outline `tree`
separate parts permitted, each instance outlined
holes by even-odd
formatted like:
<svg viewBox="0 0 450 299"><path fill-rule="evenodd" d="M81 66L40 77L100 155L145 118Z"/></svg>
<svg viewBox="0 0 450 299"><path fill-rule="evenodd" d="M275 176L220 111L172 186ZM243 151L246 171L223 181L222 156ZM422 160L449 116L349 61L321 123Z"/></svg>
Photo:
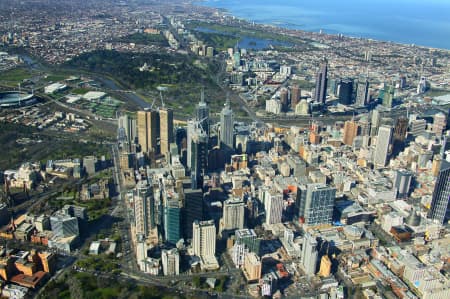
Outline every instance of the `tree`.
<svg viewBox="0 0 450 299"><path fill-rule="evenodd" d="M75 276L69 276L67 283L69 286L69 288L71 296L72 299L82 299L84 298L84 294L81 283L80 282Z"/></svg>

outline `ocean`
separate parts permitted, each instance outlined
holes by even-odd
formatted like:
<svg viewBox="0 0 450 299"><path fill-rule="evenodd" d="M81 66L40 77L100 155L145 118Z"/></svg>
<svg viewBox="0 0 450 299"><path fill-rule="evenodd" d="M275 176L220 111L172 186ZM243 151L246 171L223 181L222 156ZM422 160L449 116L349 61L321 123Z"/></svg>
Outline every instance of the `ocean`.
<svg viewBox="0 0 450 299"><path fill-rule="evenodd" d="M369 38L406 44L414 44L428 47L450 49L450 0L339 0L316 0L312 1L292 0L205 0L196 4L225 9L232 15L256 23L276 25L287 28L318 32L322 29L324 33L335 34L341 33L348 36Z"/></svg>

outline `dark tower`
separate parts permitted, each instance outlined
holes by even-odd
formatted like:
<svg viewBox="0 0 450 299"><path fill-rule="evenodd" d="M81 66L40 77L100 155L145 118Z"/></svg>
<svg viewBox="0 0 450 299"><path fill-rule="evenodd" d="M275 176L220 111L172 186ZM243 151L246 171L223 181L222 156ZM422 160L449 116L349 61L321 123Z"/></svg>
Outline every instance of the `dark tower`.
<svg viewBox="0 0 450 299"><path fill-rule="evenodd" d="M203 220L203 193L201 189L184 189L184 197L183 218L182 225L183 235L185 239L192 239L193 227L192 223L196 220L201 221Z"/></svg>
<svg viewBox="0 0 450 299"><path fill-rule="evenodd" d="M403 143L405 141L406 137L407 130L408 126L408 119L404 117L401 117L396 120L396 121L394 129L394 141Z"/></svg>
<svg viewBox="0 0 450 299"><path fill-rule="evenodd" d="M449 204L450 200L450 163L442 159L442 162L434 189L433 194L431 205L430 209L428 213L428 217L442 224L449 220L450 216Z"/></svg>
<svg viewBox="0 0 450 299"><path fill-rule="evenodd" d="M316 86L314 99L315 101L324 105L326 100L327 79L327 63L328 62L324 61L321 66L316 76Z"/></svg>
<svg viewBox="0 0 450 299"><path fill-rule="evenodd" d="M204 90L202 90L201 95L201 99L199 103L197 104L196 109L196 114L195 116L197 121L199 121L202 128L205 132L208 137L209 135L209 108L204 98Z"/></svg>
<svg viewBox="0 0 450 299"><path fill-rule="evenodd" d="M350 105L352 104L353 86L353 82L350 78L346 78L341 80L339 86L339 95L338 93L339 99L339 103L345 105Z"/></svg>
<svg viewBox="0 0 450 299"><path fill-rule="evenodd" d="M194 133L191 139L191 144L189 145L191 150L191 181L192 183L191 188L195 189L203 187L203 174L207 171L208 155L208 138L206 134L199 127Z"/></svg>

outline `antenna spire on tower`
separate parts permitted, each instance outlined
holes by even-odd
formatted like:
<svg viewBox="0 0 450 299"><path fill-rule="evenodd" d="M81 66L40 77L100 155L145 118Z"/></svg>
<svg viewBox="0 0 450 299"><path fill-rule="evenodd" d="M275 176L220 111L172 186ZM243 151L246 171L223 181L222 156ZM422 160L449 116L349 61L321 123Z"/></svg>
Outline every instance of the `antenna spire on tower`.
<svg viewBox="0 0 450 299"><path fill-rule="evenodd" d="M204 94L204 87L202 87L201 94L201 103L205 103Z"/></svg>

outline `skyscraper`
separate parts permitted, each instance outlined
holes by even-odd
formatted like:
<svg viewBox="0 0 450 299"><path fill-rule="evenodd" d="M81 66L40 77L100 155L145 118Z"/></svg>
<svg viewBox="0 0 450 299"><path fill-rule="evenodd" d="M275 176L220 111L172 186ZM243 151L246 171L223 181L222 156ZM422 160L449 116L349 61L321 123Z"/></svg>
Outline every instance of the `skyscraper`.
<svg viewBox="0 0 450 299"><path fill-rule="evenodd" d="M332 217L335 199L336 189L321 183L315 183L313 184L301 185L297 192L297 199L298 215L301 221L308 225L329 224L332 222Z"/></svg>
<svg viewBox="0 0 450 299"><path fill-rule="evenodd" d="M196 120L200 122L200 125L208 137L209 135L209 108L204 98L204 90L202 90L201 95L201 99L199 103L197 104L196 109Z"/></svg>
<svg viewBox="0 0 450 299"><path fill-rule="evenodd" d="M446 120L446 115L441 112L436 114L435 114L433 118L433 125L432 130L437 136L441 137L443 132L447 125Z"/></svg>
<svg viewBox="0 0 450 299"><path fill-rule="evenodd" d="M128 115L124 114L126 115L121 115L118 119L118 137L119 141L128 144L128 150L132 149L131 148L131 145L135 143L135 140L137 136L136 119L130 118Z"/></svg>
<svg viewBox="0 0 450 299"><path fill-rule="evenodd" d="M188 121L188 160L188 167L190 167L191 173L191 188L195 189L203 187L203 177L204 173L206 173L208 165L208 137L198 121Z"/></svg>
<svg viewBox="0 0 450 299"><path fill-rule="evenodd" d="M301 97L301 91L299 86L297 85L295 85L291 87L291 107L294 111L295 110L296 106L299 102Z"/></svg>
<svg viewBox="0 0 450 299"><path fill-rule="evenodd" d="M282 215L284 202L283 198L283 194L274 190L267 190L266 192L265 190L264 201L264 205L265 209L266 219L265 223L270 225L271 224L281 223L282 221Z"/></svg>
<svg viewBox="0 0 450 299"><path fill-rule="evenodd" d="M159 152L158 143L157 145L160 130L159 125L160 127L159 115L157 111L151 110L146 111L137 111L137 119L138 139L142 152L147 153L152 152L157 153Z"/></svg>
<svg viewBox="0 0 450 299"><path fill-rule="evenodd" d="M200 257L211 257L215 256L216 244L216 230L213 219L208 221L194 221L192 225L193 227L193 250L194 254Z"/></svg>
<svg viewBox="0 0 450 299"><path fill-rule="evenodd" d="M385 167L388 161L388 159L392 137L392 127L383 125L379 128L378 133L377 142L375 150L374 159L374 165L377 167Z"/></svg>
<svg viewBox="0 0 450 299"><path fill-rule="evenodd" d="M284 88L284 87L280 89L279 94L281 104L282 108L281 108L283 112L287 111L288 107L288 92L287 88Z"/></svg>
<svg viewBox="0 0 450 299"><path fill-rule="evenodd" d="M159 110L160 128L160 153L164 154L168 159L168 154L170 150L170 143L174 142L173 129L173 110L169 108L160 108Z"/></svg>
<svg viewBox="0 0 450 299"><path fill-rule="evenodd" d="M179 263L180 257L178 251L176 248L172 248L174 249L166 250L162 250L161 255L162 264L163 268L163 273L166 277L167 276L179 275L180 261Z"/></svg>
<svg viewBox="0 0 450 299"><path fill-rule="evenodd" d="M323 104L325 104L326 100L327 80L327 62L324 62L321 66L316 76L316 85L315 92L314 101Z"/></svg>
<svg viewBox="0 0 450 299"><path fill-rule="evenodd" d="M164 209L164 228L166 242L167 241L174 244L181 239L181 204L178 198L172 198L168 197L165 202Z"/></svg>
<svg viewBox="0 0 450 299"><path fill-rule="evenodd" d="M339 99L339 103L345 105L350 105L352 104L353 90L353 80L349 78L347 78L341 80L339 86L339 91L338 95Z"/></svg>
<svg viewBox="0 0 450 299"><path fill-rule="evenodd" d="M350 120L345 122L343 136L343 143L347 145L352 146L353 145L353 141L354 139L357 135L358 130L358 126L357 122L353 120Z"/></svg>
<svg viewBox="0 0 450 299"><path fill-rule="evenodd" d="M437 179L435 183L430 209L428 213L428 217L436 221L441 224L446 223L450 218L450 163L445 160L442 160L440 170Z"/></svg>
<svg viewBox="0 0 450 299"><path fill-rule="evenodd" d="M402 197L408 196L409 191L413 175L412 172L405 170L397 170L395 174L394 181L394 187L397 191L397 197L403 198Z"/></svg>
<svg viewBox="0 0 450 299"><path fill-rule="evenodd" d="M370 99L369 90L369 82L367 79L364 81L358 82L357 86L356 103L357 106L363 107L369 104Z"/></svg>
<svg viewBox="0 0 450 299"><path fill-rule="evenodd" d="M316 272L318 257L318 247L317 249L318 244L317 240L311 235L307 232L304 236L302 250L301 262L305 271L308 276L313 276Z"/></svg>
<svg viewBox="0 0 450 299"><path fill-rule="evenodd" d="M134 191L133 196L134 207L135 225L136 235L142 235L144 238L149 236L152 229L156 227L155 214L155 209L153 193L153 189L151 185L144 181L139 181Z"/></svg>
<svg viewBox="0 0 450 299"><path fill-rule="evenodd" d="M387 107L388 108L392 108L393 106L393 102L395 94L395 90L394 86L390 85L385 85L383 94L382 101L383 106Z"/></svg>
<svg viewBox="0 0 450 299"><path fill-rule="evenodd" d="M236 243L234 244L238 244L243 245L248 248L250 252L254 252L258 255L260 251L260 247L261 239L258 239L256 234L254 230L253 229L243 228L245 229L236 230L235 235L236 239Z"/></svg>
<svg viewBox="0 0 450 299"><path fill-rule="evenodd" d="M231 109L229 99L227 99L226 103L220 114L221 121L220 134L221 147L224 146L228 147L229 149L233 149L234 145L234 117L233 112Z"/></svg>
<svg viewBox="0 0 450 299"><path fill-rule="evenodd" d="M183 220L183 235L185 239L191 239L193 236L192 228L192 224L195 220L199 221L203 220L203 194L201 189L184 189L184 195Z"/></svg>
<svg viewBox="0 0 450 299"><path fill-rule="evenodd" d="M229 232L238 229L243 229L244 225L244 217L245 205L243 201L238 198L231 198L233 199L228 199L224 201L223 206L223 216L220 223L220 234L225 231Z"/></svg>
<svg viewBox="0 0 450 299"><path fill-rule="evenodd" d="M370 135L372 136L376 136L378 133L378 129L380 125L381 119L381 115L379 110L372 110L371 113L371 128Z"/></svg>
<svg viewBox="0 0 450 299"><path fill-rule="evenodd" d="M394 133L393 138L394 138L394 142L398 142L402 143L405 141L408 127L408 119L405 117L401 117L396 120L396 121L394 129Z"/></svg>

